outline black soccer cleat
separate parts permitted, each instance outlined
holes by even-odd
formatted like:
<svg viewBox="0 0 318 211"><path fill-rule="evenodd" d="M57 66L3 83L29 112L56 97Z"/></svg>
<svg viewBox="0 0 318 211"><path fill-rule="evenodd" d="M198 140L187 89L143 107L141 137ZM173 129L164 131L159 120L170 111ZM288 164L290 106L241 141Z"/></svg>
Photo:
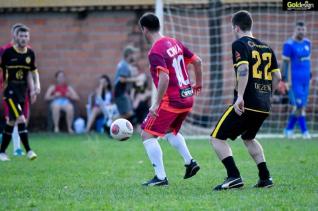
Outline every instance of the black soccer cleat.
<svg viewBox="0 0 318 211"><path fill-rule="evenodd" d="M258 183L255 185L254 184L254 188L269 188L273 186L273 182L271 176L270 178L263 180L259 179Z"/></svg>
<svg viewBox="0 0 318 211"><path fill-rule="evenodd" d="M168 186L168 182L167 178L166 178L162 180L161 180L156 176L154 176L154 178L142 184L144 186Z"/></svg>
<svg viewBox="0 0 318 211"><path fill-rule="evenodd" d="M183 178L186 179L190 178L196 174L200 169L200 167L195 160L192 159L190 163L191 164L185 165L186 169L186 170L185 174Z"/></svg>
<svg viewBox="0 0 318 211"><path fill-rule="evenodd" d="M216 191L226 190L230 189L243 187L244 185L243 181L241 177L229 177L227 178L226 178L224 182L221 184L216 186L213 190Z"/></svg>

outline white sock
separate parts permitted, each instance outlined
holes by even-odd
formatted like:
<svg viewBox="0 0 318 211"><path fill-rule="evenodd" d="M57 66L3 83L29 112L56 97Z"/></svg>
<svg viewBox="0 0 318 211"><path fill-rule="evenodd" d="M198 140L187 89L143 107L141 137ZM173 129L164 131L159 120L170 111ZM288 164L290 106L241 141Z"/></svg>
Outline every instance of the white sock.
<svg viewBox="0 0 318 211"><path fill-rule="evenodd" d="M12 134L13 144L13 153L15 153L17 149L21 149L20 142L20 137L18 132L18 128L16 124L14 127L14 129Z"/></svg>
<svg viewBox="0 0 318 211"><path fill-rule="evenodd" d="M143 143L149 158L154 168L156 176L160 179L162 180L167 177L166 176L166 175L163 163L163 154L160 146L157 139L155 138L152 138L145 140Z"/></svg>
<svg viewBox="0 0 318 211"><path fill-rule="evenodd" d="M169 133L165 136L168 141L180 154L183 157L185 164L190 164L192 159L192 157L189 151L184 138L179 132L177 135L174 135L173 133Z"/></svg>

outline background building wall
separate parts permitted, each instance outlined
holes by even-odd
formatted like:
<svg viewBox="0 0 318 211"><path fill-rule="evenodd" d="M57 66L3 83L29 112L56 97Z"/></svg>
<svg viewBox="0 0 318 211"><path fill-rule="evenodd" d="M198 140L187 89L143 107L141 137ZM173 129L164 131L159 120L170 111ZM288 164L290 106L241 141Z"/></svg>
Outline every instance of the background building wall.
<svg viewBox="0 0 318 211"><path fill-rule="evenodd" d="M48 111L47 102L43 99L48 86L54 82L54 75L57 70L64 70L66 74L68 81L80 95L80 102L76 104L78 114L85 115L85 106L88 94L96 87L97 78L102 74L107 74L113 79L117 64L121 58L123 48L128 44L132 44L138 47L142 47L141 58L139 65L143 71L147 66L147 62L144 51L147 46L142 37L137 24L138 20L138 12L129 10L125 11L107 11L89 12L88 14L74 13L41 12L39 13L16 13L0 15L0 45L10 42L10 27L15 23L20 22L25 24L31 28L31 46L36 51L37 64L40 74L41 86L41 93L36 104L32 105L31 110L31 118L40 120L45 119ZM41 121L30 121L36 124Z"/></svg>

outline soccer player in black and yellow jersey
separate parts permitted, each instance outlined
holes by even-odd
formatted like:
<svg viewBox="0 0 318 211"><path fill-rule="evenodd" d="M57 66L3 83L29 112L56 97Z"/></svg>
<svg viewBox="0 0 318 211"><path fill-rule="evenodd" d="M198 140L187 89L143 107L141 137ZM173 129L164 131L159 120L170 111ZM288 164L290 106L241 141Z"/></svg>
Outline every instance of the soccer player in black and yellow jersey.
<svg viewBox="0 0 318 211"><path fill-rule="evenodd" d="M38 72L35 63L35 55L32 49L28 48L30 37L29 29L24 26L17 29L16 34L16 41L14 45L3 52L0 68L5 72L5 86L3 95L9 109L9 119L6 123L3 133L0 151L0 161L7 161L9 159L5 152L8 146L12 136L13 127L17 122L19 135L27 153L28 159L33 160L38 156L30 149L28 138L28 133L26 125L26 119L23 114L24 102L28 94L28 86L30 89L30 93L31 103L36 101L36 95L40 93L40 85Z"/></svg>
<svg viewBox="0 0 318 211"><path fill-rule="evenodd" d="M227 109L218 122L211 135L212 145L227 171L227 177L223 183L215 187L214 190L222 190L242 187L244 184L239 171L233 158L231 148L225 141L229 138L234 141L240 135L251 156L256 163L259 171L259 182L253 187L271 187L273 184L269 171L266 164L264 153L262 147L255 137L264 120L268 117L270 110L270 100L272 92L276 89L281 77L274 52L268 45L253 37L251 30L253 21L250 13L246 11L239 11L233 15L232 20L233 31L237 39L232 45L232 54L234 67L236 78L236 84L234 92L234 104Z"/></svg>

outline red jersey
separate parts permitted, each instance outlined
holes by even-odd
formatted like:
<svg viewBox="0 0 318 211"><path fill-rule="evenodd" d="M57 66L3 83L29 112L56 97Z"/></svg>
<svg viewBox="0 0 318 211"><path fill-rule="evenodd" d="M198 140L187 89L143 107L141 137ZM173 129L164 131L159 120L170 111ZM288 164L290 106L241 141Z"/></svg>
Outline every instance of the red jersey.
<svg viewBox="0 0 318 211"><path fill-rule="evenodd" d="M193 103L193 92L187 68L187 64L190 63L195 59L195 55L189 50L179 41L173 38L167 37L163 37L154 43L148 54L148 57L150 65L150 69L154 84L158 89L159 75L159 71L163 71L169 74L169 84L160 106L163 109L178 113L191 110Z"/></svg>
<svg viewBox="0 0 318 211"><path fill-rule="evenodd" d="M54 86L56 87L55 88L53 92L55 95L55 93L59 93L61 97L66 97L68 90L68 85L66 84L59 84Z"/></svg>

